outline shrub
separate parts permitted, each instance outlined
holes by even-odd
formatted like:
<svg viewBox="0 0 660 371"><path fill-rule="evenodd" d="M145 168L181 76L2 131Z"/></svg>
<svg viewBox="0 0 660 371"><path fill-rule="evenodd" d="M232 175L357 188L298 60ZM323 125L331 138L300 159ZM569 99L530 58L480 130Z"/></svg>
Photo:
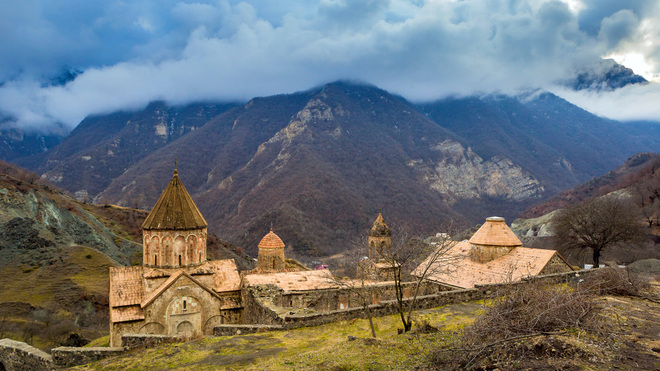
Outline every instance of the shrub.
<svg viewBox="0 0 660 371"><path fill-rule="evenodd" d="M645 292L650 288L649 280L638 274L627 269L623 269L615 267L608 267L604 268L600 268L588 275L582 285L585 289L589 290L598 295L609 295L624 296L641 297L645 296Z"/></svg>

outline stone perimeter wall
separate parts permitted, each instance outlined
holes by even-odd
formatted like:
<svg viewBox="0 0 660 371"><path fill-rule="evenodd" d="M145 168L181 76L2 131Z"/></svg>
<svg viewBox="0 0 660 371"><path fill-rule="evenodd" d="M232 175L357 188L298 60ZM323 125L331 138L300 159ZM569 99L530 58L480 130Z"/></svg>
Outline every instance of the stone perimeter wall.
<svg viewBox="0 0 660 371"><path fill-rule="evenodd" d="M11 371L32 371L51 370L55 369L52 356L44 352L25 343L9 339L2 339L0 342L0 363L4 370Z"/></svg>
<svg viewBox="0 0 660 371"><path fill-rule="evenodd" d="M61 367L70 367L85 364L109 357L119 355L125 352L124 347L89 347L85 348L79 347L59 347L51 350L52 357L55 364Z"/></svg>
<svg viewBox="0 0 660 371"><path fill-rule="evenodd" d="M213 336L225 336L242 335L256 333L260 333L264 332L273 331L283 330L283 326L273 325L233 325L230 324L226 325L220 325L214 328Z"/></svg>
<svg viewBox="0 0 660 371"><path fill-rule="evenodd" d="M280 307L272 303L272 290L255 287L254 290L248 290L244 296L244 302L246 306L246 312L249 305L251 314L248 319L256 323L282 326L284 330L302 327L317 326L337 321L366 317L363 308L357 307L306 314L288 314L285 307ZM459 289L427 295L417 296L416 309L426 309L444 305L489 298L495 295L498 288L510 285L503 284L482 285L472 289ZM579 280L594 270L583 270L528 278L512 285L533 281L539 283L559 283ZM384 300L377 304L369 305L374 316L383 316L393 314L398 312L396 300ZM271 290L271 295L266 294Z"/></svg>

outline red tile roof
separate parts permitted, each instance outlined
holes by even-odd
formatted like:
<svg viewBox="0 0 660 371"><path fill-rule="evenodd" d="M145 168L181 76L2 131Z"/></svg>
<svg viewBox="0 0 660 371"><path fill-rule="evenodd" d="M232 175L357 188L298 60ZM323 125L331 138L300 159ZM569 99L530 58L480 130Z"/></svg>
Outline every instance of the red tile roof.
<svg viewBox="0 0 660 371"><path fill-rule="evenodd" d="M285 246L283 242L271 229L270 232L263 237L258 246L258 248L262 249L271 249L284 248Z"/></svg>

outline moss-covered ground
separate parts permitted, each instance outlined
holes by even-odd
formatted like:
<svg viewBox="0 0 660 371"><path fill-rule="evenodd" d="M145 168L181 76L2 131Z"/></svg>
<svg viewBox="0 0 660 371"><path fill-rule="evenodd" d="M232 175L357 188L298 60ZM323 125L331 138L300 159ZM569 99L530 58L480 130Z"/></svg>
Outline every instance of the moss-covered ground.
<svg viewBox="0 0 660 371"><path fill-rule="evenodd" d="M79 367L80 369L101 370L164 370L169 369L190 370L233 369L250 370L341 370L362 369L385 370L408 370L414 368L431 348L440 346L459 329L472 322L482 311L482 301L444 306L429 310L420 311L414 315L417 323L427 323L431 326L439 328L439 332L420 334L413 333L399 335L397 331L401 326L400 317L393 315L374 319L378 337L370 340L370 331L367 319L357 319L328 324L323 326L232 337L209 337L179 344L172 344L152 349L134 351L122 356ZM349 340L349 336L354 336L356 340Z"/></svg>

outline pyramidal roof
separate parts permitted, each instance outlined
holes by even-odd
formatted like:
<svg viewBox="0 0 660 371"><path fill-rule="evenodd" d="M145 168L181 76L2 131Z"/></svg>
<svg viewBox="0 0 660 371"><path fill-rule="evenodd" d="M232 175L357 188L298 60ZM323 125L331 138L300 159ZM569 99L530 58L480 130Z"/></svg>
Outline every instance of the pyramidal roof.
<svg viewBox="0 0 660 371"><path fill-rule="evenodd" d="M143 223L142 228L146 230L182 230L206 228L208 224L194 202L179 178L175 163L174 176L163 192L152 210Z"/></svg>
<svg viewBox="0 0 660 371"><path fill-rule="evenodd" d="M270 232L263 237L258 246L258 248L271 249L283 248L286 246L285 245L281 239L273 232L271 227Z"/></svg>
<svg viewBox="0 0 660 371"><path fill-rule="evenodd" d="M373 225L369 233L370 236L374 237L391 236L391 232L389 228L384 221L383 217L381 212L379 212L378 216Z"/></svg>
<svg viewBox="0 0 660 371"><path fill-rule="evenodd" d="M478 245L501 246L513 247L522 246L522 243L510 228L506 224L504 218L498 217L489 217L476 233L470 238L469 242Z"/></svg>

